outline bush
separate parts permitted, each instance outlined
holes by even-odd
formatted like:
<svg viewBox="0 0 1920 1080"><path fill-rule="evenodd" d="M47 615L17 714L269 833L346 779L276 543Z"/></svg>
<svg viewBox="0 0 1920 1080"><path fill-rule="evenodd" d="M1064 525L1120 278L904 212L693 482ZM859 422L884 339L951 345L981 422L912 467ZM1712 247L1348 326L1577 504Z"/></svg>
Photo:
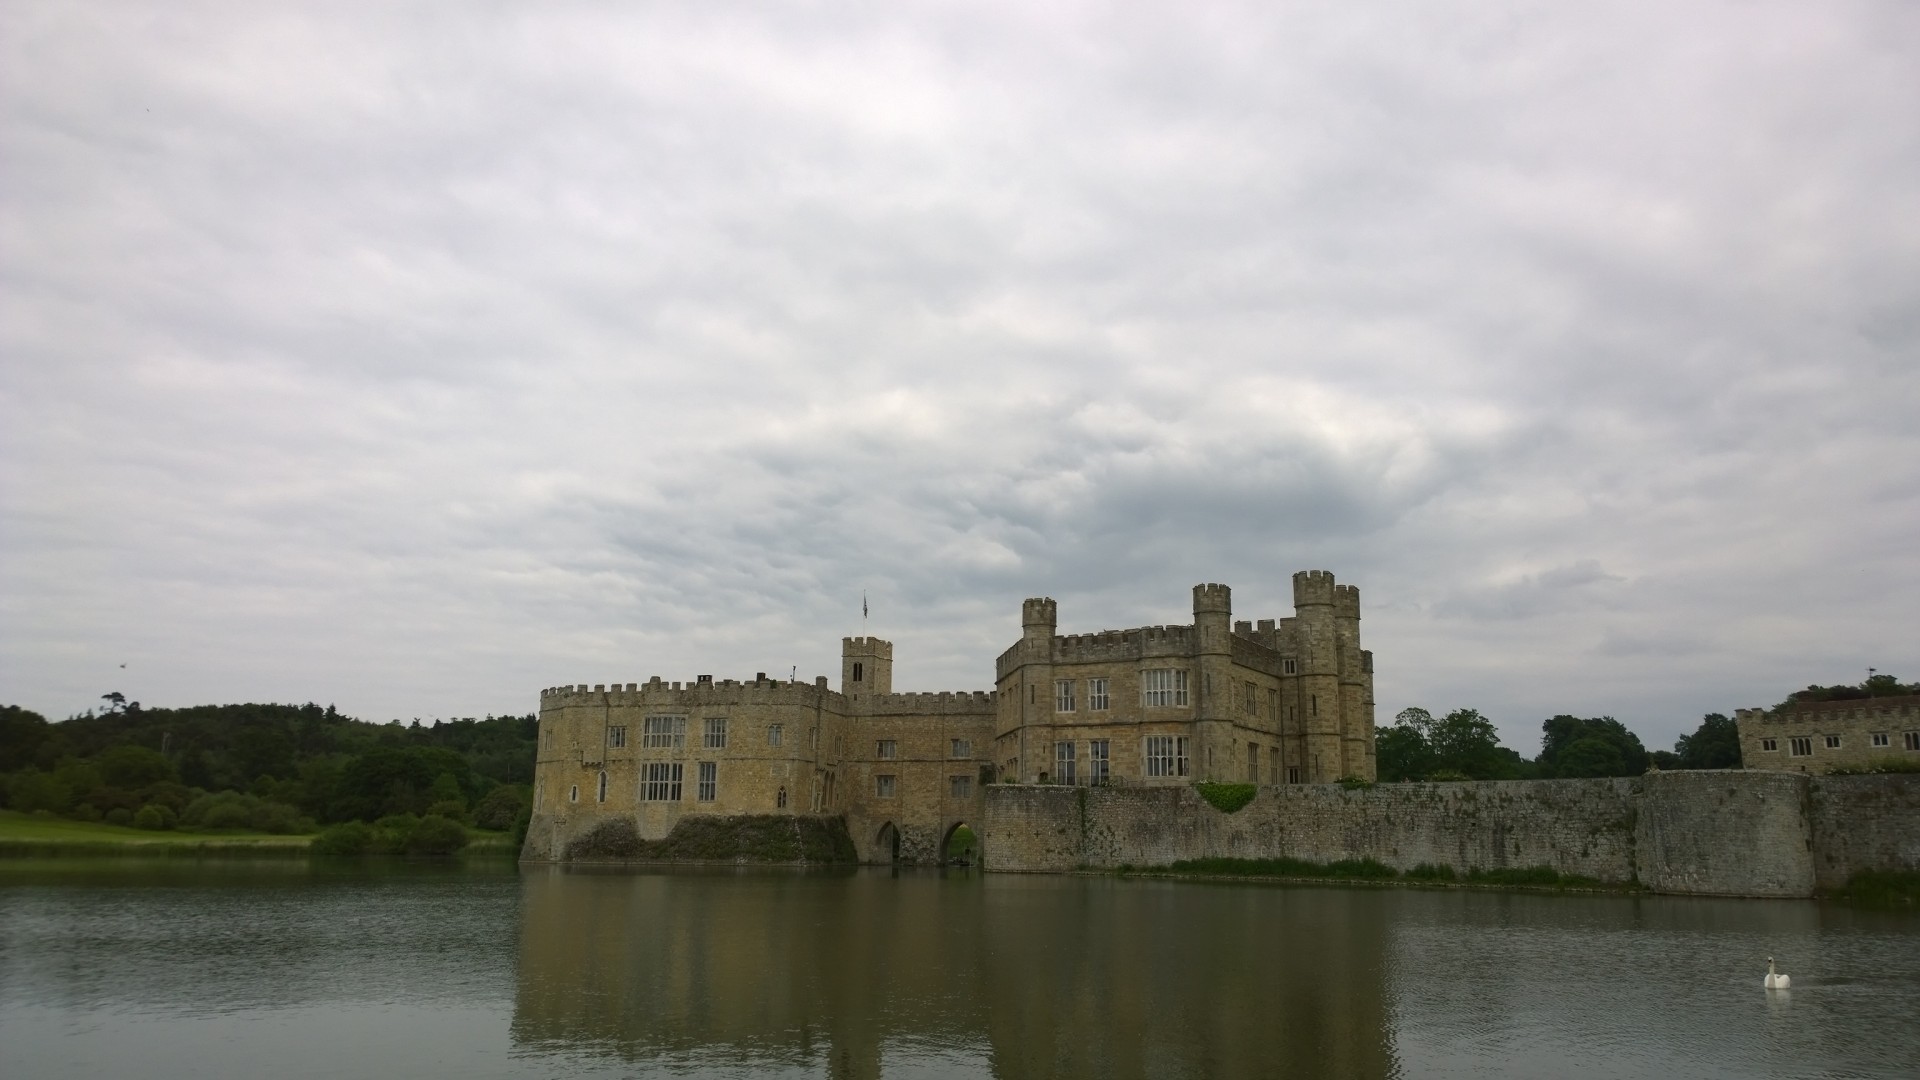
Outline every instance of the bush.
<svg viewBox="0 0 1920 1080"><path fill-rule="evenodd" d="M374 830L365 823L357 821L351 821L325 829L313 842L310 851L325 856L352 857L364 854L370 850L375 838Z"/></svg>
<svg viewBox="0 0 1920 1080"><path fill-rule="evenodd" d="M294 807L234 791L224 791L213 794L204 794L194 799L180 816L180 823L189 828L203 830L247 830L279 834L293 834L313 831L313 823L300 815Z"/></svg>
<svg viewBox="0 0 1920 1080"><path fill-rule="evenodd" d="M171 812L158 805L148 804L140 809L132 818L133 827L150 831L160 831L170 827Z"/></svg>
<svg viewBox="0 0 1920 1080"><path fill-rule="evenodd" d="M1840 895L1848 899L1875 906L1910 907L1920 903L1920 872L1902 871L1870 870L1859 872L1851 876Z"/></svg>
<svg viewBox="0 0 1920 1080"><path fill-rule="evenodd" d="M1864 765L1831 769L1829 775L1837 776L1909 773L1920 773L1920 760L1895 757L1876 758Z"/></svg>
<svg viewBox="0 0 1920 1080"><path fill-rule="evenodd" d="M1417 865L1405 873L1408 880L1423 881L1450 882L1456 880L1456 874L1451 866L1423 863Z"/></svg>
<svg viewBox="0 0 1920 1080"><path fill-rule="evenodd" d="M1362 790L1369 789L1375 786L1373 782L1357 776L1342 776L1336 782L1346 790Z"/></svg>
<svg viewBox="0 0 1920 1080"><path fill-rule="evenodd" d="M1472 778L1466 774L1457 770L1449 769L1436 769L1429 774L1426 779L1430 782L1455 782L1470 781Z"/></svg>
<svg viewBox="0 0 1920 1080"><path fill-rule="evenodd" d="M1233 813L1243 808L1254 799L1258 790L1256 785L1248 783L1224 783L1202 782L1194 784L1197 791L1210 805L1225 813Z"/></svg>
<svg viewBox="0 0 1920 1080"><path fill-rule="evenodd" d="M131 826L135 816L133 812L124 807L116 807L106 812L104 816L106 823L121 826Z"/></svg>
<svg viewBox="0 0 1920 1080"><path fill-rule="evenodd" d="M420 821L407 837L404 843L404 851L410 855L442 856L451 854L466 846L469 839L465 828L459 823L444 816L430 815Z"/></svg>
<svg viewBox="0 0 1920 1080"><path fill-rule="evenodd" d="M82 803L75 808L72 815L75 819L87 822L99 822L105 817L95 805Z"/></svg>
<svg viewBox="0 0 1920 1080"><path fill-rule="evenodd" d="M480 828L492 830L505 830L513 827L521 812L529 804L525 791L514 784L497 786L479 801L473 811L473 824Z"/></svg>
<svg viewBox="0 0 1920 1080"><path fill-rule="evenodd" d="M427 812L428 816L437 816L464 824L468 822L465 801L454 799L435 802L429 807Z"/></svg>
<svg viewBox="0 0 1920 1080"><path fill-rule="evenodd" d="M71 792L48 773L28 772L16 775L9 786L9 803L12 809L31 814L42 812L50 814L63 814L72 808L73 800Z"/></svg>

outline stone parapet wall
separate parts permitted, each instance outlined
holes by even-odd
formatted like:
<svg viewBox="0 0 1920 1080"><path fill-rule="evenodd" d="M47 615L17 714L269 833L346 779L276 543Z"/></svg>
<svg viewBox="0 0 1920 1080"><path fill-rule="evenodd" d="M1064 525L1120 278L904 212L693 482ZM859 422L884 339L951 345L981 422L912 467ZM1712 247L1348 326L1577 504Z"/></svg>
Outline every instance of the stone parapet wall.
<svg viewBox="0 0 1920 1080"><path fill-rule="evenodd" d="M1920 860L1920 777L1825 778L1818 793L1802 775L1731 771L1662 774L1620 779L1386 785L1349 790L1333 784L1262 787L1253 801L1235 814L1220 813L1189 788L1070 788L998 785L987 789L981 836L985 866L994 871L1053 871L1161 866L1196 857L1291 858L1321 862L1371 858L1403 872L1421 864L1448 866L1461 876L1473 870L1539 866L1610 882L1639 882L1658 892L1696 895L1803 896L1840 884L1861 868L1914 868Z"/></svg>

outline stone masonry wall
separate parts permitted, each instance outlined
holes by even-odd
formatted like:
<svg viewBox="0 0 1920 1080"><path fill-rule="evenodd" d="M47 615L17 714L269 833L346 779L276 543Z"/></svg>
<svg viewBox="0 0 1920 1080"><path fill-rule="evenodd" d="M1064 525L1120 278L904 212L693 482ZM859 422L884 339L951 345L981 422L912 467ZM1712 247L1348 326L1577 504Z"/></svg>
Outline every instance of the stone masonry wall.
<svg viewBox="0 0 1920 1080"><path fill-rule="evenodd" d="M1808 784L1812 863L1820 889L1838 888L1854 873L1864 869L1920 871L1920 774L1884 774L1876 775L1815 777Z"/></svg>
<svg viewBox="0 0 1920 1080"><path fill-rule="evenodd" d="M1294 858L1318 862L1370 858L1403 871L1422 863L1450 866L1460 875L1475 869L1548 865L1559 871L1614 882L1638 881L1659 892L1700 895L1809 896L1816 887L1833 887L1861 868L1920 865L1920 777L1825 778L1811 800L1808 777L1793 774L1731 771L1659 774L1621 779L1384 785L1351 791L1332 784L1263 787L1253 801L1235 814L1222 814L1190 789L995 786L987 789L982 837L984 864L993 871L1051 871L1160 866L1199 857Z"/></svg>

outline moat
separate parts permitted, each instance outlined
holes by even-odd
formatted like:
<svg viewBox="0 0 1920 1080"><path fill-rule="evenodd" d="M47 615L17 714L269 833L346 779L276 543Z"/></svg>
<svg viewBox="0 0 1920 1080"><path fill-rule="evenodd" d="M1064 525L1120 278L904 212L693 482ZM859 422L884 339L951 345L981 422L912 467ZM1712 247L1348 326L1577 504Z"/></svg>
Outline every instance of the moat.
<svg viewBox="0 0 1920 1080"><path fill-rule="evenodd" d="M1297 887L924 871L599 873L495 864L329 869L302 864L66 861L0 863L0 1074L16 1077L448 1076L951 1077L1908 1076L1920 1054L1920 916L1804 901ZM1794 978L1785 995L1760 988L1769 954Z"/></svg>

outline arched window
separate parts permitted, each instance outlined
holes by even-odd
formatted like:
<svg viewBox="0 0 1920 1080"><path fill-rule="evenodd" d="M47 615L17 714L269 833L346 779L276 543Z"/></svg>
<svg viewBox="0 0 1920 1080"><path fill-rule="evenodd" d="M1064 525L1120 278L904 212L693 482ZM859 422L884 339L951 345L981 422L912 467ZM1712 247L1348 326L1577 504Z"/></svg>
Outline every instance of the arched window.
<svg viewBox="0 0 1920 1080"><path fill-rule="evenodd" d="M861 662L854 662L852 670L852 681L859 682L863 680L863 666Z"/></svg>
<svg viewBox="0 0 1920 1080"><path fill-rule="evenodd" d="M788 797L786 788L782 786L777 790L776 803L776 809L784 809L787 807Z"/></svg>
<svg viewBox="0 0 1920 1080"><path fill-rule="evenodd" d="M608 779L606 771L601 771L598 776L598 789L597 800L603 802L606 800Z"/></svg>

